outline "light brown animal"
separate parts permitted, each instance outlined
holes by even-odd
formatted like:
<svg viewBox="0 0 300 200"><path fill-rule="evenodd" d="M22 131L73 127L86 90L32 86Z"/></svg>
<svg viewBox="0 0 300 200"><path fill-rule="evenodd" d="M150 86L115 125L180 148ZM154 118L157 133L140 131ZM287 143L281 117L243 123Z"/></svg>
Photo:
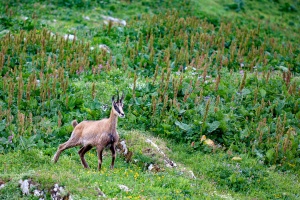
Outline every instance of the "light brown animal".
<svg viewBox="0 0 300 200"><path fill-rule="evenodd" d="M110 117L101 120L93 121L82 121L79 125L75 119L72 123L74 129L71 136L68 141L60 145L59 146L57 151L53 158L55 164L58 160L61 152L69 148L77 146L83 146L78 152L80 157L82 165L86 168L90 168L89 167L84 157L85 153L92 149L95 145L97 151L98 157L98 170L102 169L101 168L102 162L102 153L105 147L110 145L110 149L112 153L112 158L111 169L113 169L116 155L116 146L119 140L119 136L116 129L117 125L118 117L124 118L123 106L124 92L119 100L119 93L116 102L114 96L112 98L112 107Z"/></svg>

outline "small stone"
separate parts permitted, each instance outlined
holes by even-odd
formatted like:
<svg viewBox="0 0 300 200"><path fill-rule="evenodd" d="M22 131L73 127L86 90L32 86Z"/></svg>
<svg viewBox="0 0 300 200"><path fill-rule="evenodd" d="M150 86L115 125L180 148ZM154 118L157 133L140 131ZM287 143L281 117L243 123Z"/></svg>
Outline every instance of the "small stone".
<svg viewBox="0 0 300 200"><path fill-rule="evenodd" d="M29 193L29 182L27 179L23 181L21 180L19 181L20 185L23 195L28 195Z"/></svg>
<svg viewBox="0 0 300 200"><path fill-rule="evenodd" d="M127 187L128 186L123 185L118 185L120 189L126 192L132 191Z"/></svg>

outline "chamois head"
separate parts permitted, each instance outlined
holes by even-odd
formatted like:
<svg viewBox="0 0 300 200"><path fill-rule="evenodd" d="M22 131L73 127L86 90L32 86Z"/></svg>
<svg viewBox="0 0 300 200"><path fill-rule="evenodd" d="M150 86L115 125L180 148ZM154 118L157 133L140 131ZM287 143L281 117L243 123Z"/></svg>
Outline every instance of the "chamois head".
<svg viewBox="0 0 300 200"><path fill-rule="evenodd" d="M119 93L117 90L117 99L115 102L115 94L112 98L112 109L115 115L120 116L118 117L124 118L125 116L124 112L123 111L123 106L124 92L122 92L122 95L120 99L119 97Z"/></svg>

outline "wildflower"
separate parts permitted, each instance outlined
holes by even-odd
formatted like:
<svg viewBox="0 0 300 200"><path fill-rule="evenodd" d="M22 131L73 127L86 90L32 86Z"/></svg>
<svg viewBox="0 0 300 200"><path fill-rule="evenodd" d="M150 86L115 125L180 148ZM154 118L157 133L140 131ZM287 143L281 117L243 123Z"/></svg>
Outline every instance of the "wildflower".
<svg viewBox="0 0 300 200"><path fill-rule="evenodd" d="M139 176L140 175L136 172L134 176L135 181Z"/></svg>
<svg viewBox="0 0 300 200"><path fill-rule="evenodd" d="M13 134L9 136L8 139L9 143L12 143L12 139L14 138L14 134Z"/></svg>
<svg viewBox="0 0 300 200"><path fill-rule="evenodd" d="M205 96L204 99L206 101L208 101L210 98L210 96Z"/></svg>

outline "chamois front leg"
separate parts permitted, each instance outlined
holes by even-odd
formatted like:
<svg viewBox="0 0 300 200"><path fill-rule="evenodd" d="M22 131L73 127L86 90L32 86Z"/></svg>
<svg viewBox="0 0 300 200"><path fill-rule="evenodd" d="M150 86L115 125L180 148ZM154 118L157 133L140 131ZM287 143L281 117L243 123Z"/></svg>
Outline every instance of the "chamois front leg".
<svg viewBox="0 0 300 200"><path fill-rule="evenodd" d="M110 169L114 169L114 164L116 156L116 144L112 144L110 148L110 149L112 153L112 161Z"/></svg>
<svg viewBox="0 0 300 200"><path fill-rule="evenodd" d="M101 169L102 161L102 153L104 149L104 147L102 146L97 146L97 150L98 160L98 171L102 170Z"/></svg>
<svg viewBox="0 0 300 200"><path fill-rule="evenodd" d="M78 151L79 157L80 155L81 162L84 167L85 168L89 168L89 167L84 157L85 153L89 151L91 148L92 150L92 146L90 145L86 146L84 146Z"/></svg>

